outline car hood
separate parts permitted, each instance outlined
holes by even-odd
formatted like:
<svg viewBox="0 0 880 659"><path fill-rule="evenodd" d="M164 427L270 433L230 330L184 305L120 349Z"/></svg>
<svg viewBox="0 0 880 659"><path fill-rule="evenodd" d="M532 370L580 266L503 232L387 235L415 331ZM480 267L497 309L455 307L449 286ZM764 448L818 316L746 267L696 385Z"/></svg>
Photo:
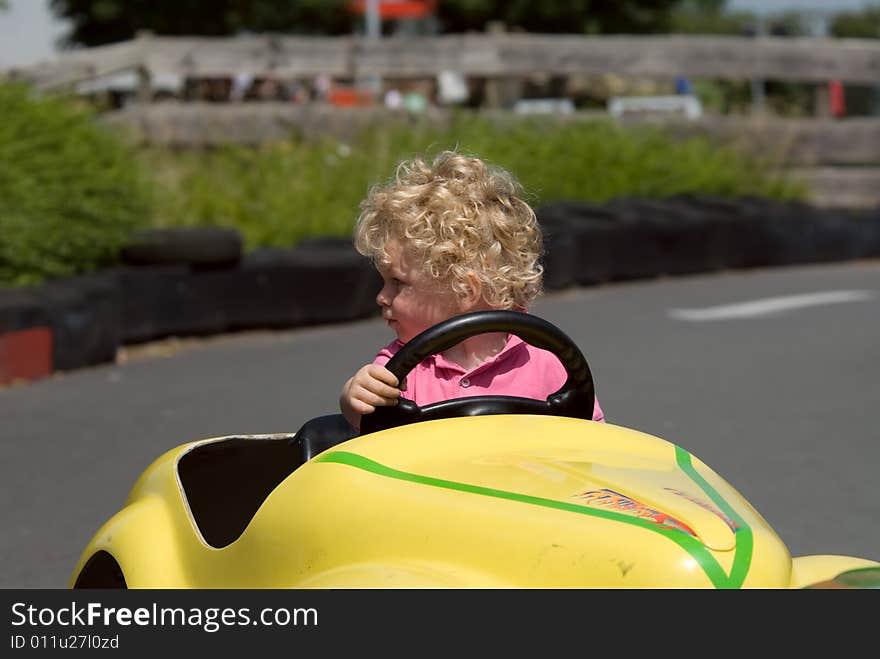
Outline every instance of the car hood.
<svg viewBox="0 0 880 659"><path fill-rule="evenodd" d="M737 530L743 526L742 514L756 514L740 495L708 467L674 444L650 435L614 425L568 418L531 415L499 415L439 420L390 429L353 440L318 457L316 462L339 464L370 473L378 478L408 481L426 486L515 501L528 505L582 513L689 535L713 551L734 550Z"/></svg>

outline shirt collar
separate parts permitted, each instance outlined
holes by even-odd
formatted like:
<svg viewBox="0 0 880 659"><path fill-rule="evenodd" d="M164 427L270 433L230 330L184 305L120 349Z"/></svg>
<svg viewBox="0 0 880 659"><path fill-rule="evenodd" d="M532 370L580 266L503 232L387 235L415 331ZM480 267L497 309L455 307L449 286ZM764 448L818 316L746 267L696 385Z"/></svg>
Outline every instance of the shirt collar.
<svg viewBox="0 0 880 659"><path fill-rule="evenodd" d="M469 373L475 373L503 360L514 350L525 343L521 338L513 334L508 334L507 342L501 351L475 367L469 371L462 366L448 359L440 353L427 358L433 360L436 367L451 370L462 374Z"/></svg>

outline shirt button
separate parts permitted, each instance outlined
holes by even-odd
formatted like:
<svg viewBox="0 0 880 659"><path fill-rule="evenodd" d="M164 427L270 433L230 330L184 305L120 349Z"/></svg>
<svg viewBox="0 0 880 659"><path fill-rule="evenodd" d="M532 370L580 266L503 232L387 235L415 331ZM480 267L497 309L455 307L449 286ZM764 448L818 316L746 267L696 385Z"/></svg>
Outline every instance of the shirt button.
<svg viewBox="0 0 880 659"><path fill-rule="evenodd" d="M465 377L460 380L460 385L465 388L470 386L470 382L468 378Z"/></svg>

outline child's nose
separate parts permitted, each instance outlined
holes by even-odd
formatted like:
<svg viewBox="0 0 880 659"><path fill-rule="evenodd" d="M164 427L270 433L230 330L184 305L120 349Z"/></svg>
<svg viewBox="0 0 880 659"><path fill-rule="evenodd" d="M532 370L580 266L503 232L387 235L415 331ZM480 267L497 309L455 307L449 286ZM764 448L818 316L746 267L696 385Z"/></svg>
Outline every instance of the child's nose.
<svg viewBox="0 0 880 659"><path fill-rule="evenodd" d="M376 297L376 301L379 306L389 306L391 298L390 294L388 290L388 285L385 283L378 293Z"/></svg>

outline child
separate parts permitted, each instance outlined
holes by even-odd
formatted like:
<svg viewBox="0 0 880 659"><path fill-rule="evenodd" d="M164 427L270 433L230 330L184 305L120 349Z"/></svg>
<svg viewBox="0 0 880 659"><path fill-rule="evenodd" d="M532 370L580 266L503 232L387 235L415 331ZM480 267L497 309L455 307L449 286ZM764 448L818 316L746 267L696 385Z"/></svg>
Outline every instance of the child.
<svg viewBox="0 0 880 659"><path fill-rule="evenodd" d="M542 237L533 209L519 197L520 188L510 174L479 159L446 150L429 163L419 158L399 164L395 181L384 187L374 188L362 204L355 231L355 245L359 252L372 258L385 283L376 298L384 318L397 337L345 383L340 398L340 410L352 426L359 429L361 416L373 412L377 406L394 405L401 393L419 406L462 396L503 395L545 399L567 380L566 370L552 353L530 346L514 335L502 333L476 335L437 355L424 359L401 384L385 365L404 344L424 330L444 320L466 312L496 309L525 311L541 290L543 269L539 262L542 251ZM594 421L605 421L597 400L593 412Z"/></svg>

